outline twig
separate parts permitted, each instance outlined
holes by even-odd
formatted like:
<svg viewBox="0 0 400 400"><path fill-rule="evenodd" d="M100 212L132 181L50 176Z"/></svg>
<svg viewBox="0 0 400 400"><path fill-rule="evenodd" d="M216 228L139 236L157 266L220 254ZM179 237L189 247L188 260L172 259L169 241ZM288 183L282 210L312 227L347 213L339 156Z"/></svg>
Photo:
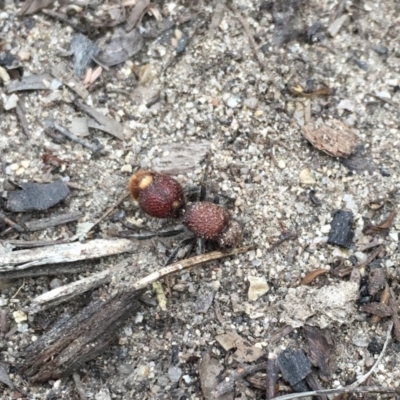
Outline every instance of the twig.
<svg viewBox="0 0 400 400"><path fill-rule="evenodd" d="M96 220L92 227L90 229L88 233L93 230L94 226L95 227L111 214L123 201L129 197L129 194L124 194L122 197L105 212L103 214L98 220Z"/></svg>
<svg viewBox="0 0 400 400"><path fill-rule="evenodd" d="M21 250L3 254L0 258L0 272L6 272L27 269L35 266L44 265L51 265L56 271L56 267L52 264L63 263L69 263L82 260L96 259L101 257L131 252L137 249L136 244L126 239L96 239L83 243L78 242L63 244L41 248Z"/></svg>
<svg viewBox="0 0 400 400"><path fill-rule="evenodd" d="M180 271L186 269L198 266L204 263L217 260L223 258L244 253L254 249L254 246L243 246L245 247L236 248L229 252L216 251L192 257L170 265L150 274L134 283L131 288L135 290L139 290L160 279Z"/></svg>
<svg viewBox="0 0 400 400"><path fill-rule="evenodd" d="M233 391L235 383L246 376L252 374L261 370L266 370L267 362L262 362L262 363L250 366L240 366L230 374L228 378L219 383L215 389L211 393L212 398L218 398L223 395L232 391Z"/></svg>
<svg viewBox="0 0 400 400"><path fill-rule="evenodd" d="M74 141L89 149L95 154L96 154L101 150L102 146L100 145L95 145L83 139L76 136L60 125L54 121L52 120L47 120L46 123L47 127L50 128L57 130L60 133L72 141Z"/></svg>
<svg viewBox="0 0 400 400"><path fill-rule="evenodd" d="M262 70L264 70L267 68L262 57L261 58L260 52L248 25L238 10L235 10L234 8L227 6L230 11L231 11L241 24L249 41L255 56Z"/></svg>
<svg viewBox="0 0 400 400"><path fill-rule="evenodd" d="M353 393L393 393L400 394L400 389L381 387L375 386L357 387L362 383L366 381L369 377L375 370L382 359L384 355L389 341L391 337L391 331L393 327L393 323L391 322L388 329L386 339L382 351L379 356L377 360L370 370L369 372L357 379L354 383L343 388L320 390L298 393L294 393L281 396L274 398L274 400L289 400L298 399L306 397L324 395L334 394Z"/></svg>
<svg viewBox="0 0 400 400"><path fill-rule="evenodd" d="M75 30L83 34L86 34L86 29L81 27L80 27L71 21L69 20L63 15L52 10L48 9L45 9L41 11L44 14L55 19L65 23L66 24L70 26Z"/></svg>
<svg viewBox="0 0 400 400"><path fill-rule="evenodd" d="M267 252L270 252L279 246L286 241L290 240L294 240L298 238L298 233L293 232L289 232L282 238L278 240L270 246L267 250Z"/></svg>
<svg viewBox="0 0 400 400"><path fill-rule="evenodd" d="M359 269L368 266L379 254L384 248L385 247L381 245L378 247L372 252L370 254L365 261L353 267L345 268L340 270L335 274L339 277L343 277L346 276L350 274L354 268L358 268Z"/></svg>
<svg viewBox="0 0 400 400"><path fill-rule="evenodd" d="M28 123L26 117L25 112L25 108L21 100L20 99L17 103L16 109L16 113L23 130L23 131L25 134L29 139L31 138L31 134Z"/></svg>
<svg viewBox="0 0 400 400"><path fill-rule="evenodd" d="M23 227L16 223L5 215L4 213L0 212L0 220L2 220L13 229L20 233L24 232L25 231L23 228ZM4 233L3 231L2 235Z"/></svg>
<svg viewBox="0 0 400 400"><path fill-rule="evenodd" d="M109 283L114 275L121 269L125 268L127 261L125 260L113 267L90 276L49 291L33 299L29 309L30 313L37 313L70 300L88 291ZM133 290L138 290L145 287L166 276L174 273L183 269L194 267L206 262L249 251L252 247L248 246L233 250L232 252L213 252L206 254L197 256L172 264L153 273L139 280L132 285Z"/></svg>
<svg viewBox="0 0 400 400"><path fill-rule="evenodd" d="M78 212L72 212L70 213L62 214L50 217L32 221L26 222L25 225L30 232L34 231L43 230L48 228L53 227L75 221L82 217L84 213Z"/></svg>
<svg viewBox="0 0 400 400"><path fill-rule="evenodd" d="M56 306L70 300L88 291L109 283L114 275L120 270L126 266L128 260L124 260L111 268L94 274L90 276L68 284L56 288L34 298L31 303L29 309L30 314L34 314Z"/></svg>
<svg viewBox="0 0 400 400"><path fill-rule="evenodd" d="M382 350L378 358L375 363L372 367L369 372L357 379L358 380L348 387L352 389L353 389L357 387L368 379L371 374L375 371L378 365L381 361L386 351L387 346L389 341L391 337L391 333L393 326L393 322L389 322L389 327L387 331L386 339Z"/></svg>

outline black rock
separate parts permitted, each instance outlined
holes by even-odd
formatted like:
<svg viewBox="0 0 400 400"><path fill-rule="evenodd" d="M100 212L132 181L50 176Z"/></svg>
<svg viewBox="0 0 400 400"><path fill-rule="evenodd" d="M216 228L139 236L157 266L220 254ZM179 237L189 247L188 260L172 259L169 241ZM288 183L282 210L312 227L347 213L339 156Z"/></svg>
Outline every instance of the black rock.
<svg viewBox="0 0 400 400"><path fill-rule="evenodd" d="M9 192L8 195L7 207L10 211L17 212L40 211L46 210L64 200L70 193L68 186L63 181L59 180L48 184L32 183L21 183L20 185L23 190L17 190Z"/></svg>
<svg viewBox="0 0 400 400"><path fill-rule="evenodd" d="M354 237L353 218L353 213L350 211L338 210L335 214L333 219L331 223L331 230L329 234L328 241L329 244L337 245L341 247L350 248Z"/></svg>
<svg viewBox="0 0 400 400"><path fill-rule="evenodd" d="M311 364L310 362L302 350L287 349L279 354L278 359L278 363L283 379L290 384L292 388L296 386L301 381L311 372ZM304 385L299 385L299 388L303 386Z"/></svg>

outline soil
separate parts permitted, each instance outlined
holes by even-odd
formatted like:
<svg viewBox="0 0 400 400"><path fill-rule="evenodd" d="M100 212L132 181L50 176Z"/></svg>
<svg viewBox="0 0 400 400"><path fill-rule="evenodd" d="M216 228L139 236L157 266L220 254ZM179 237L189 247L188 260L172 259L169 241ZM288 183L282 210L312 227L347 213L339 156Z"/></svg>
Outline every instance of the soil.
<svg viewBox="0 0 400 400"><path fill-rule="evenodd" d="M91 85L85 103L122 124L123 140L93 128L84 139L103 146L101 154L94 154L81 144L63 139L58 143L45 132L45 120L52 118L68 128L74 118L84 115L73 104L74 92L62 85L55 96L50 90L17 92L23 101L31 137L25 135L14 109L0 108L0 150L2 166L0 181L4 191L9 190L10 182L49 182L61 179L75 186L67 200L46 212L7 214L19 223L64 212L82 211L84 215L79 224L94 222L125 193L129 176L139 168L153 168L163 171L162 161L172 164L174 177L187 188L203 181L206 148L211 156L207 182L210 199L218 194L235 219L244 226L244 243L256 246L253 251L182 272L162 282L168 300L165 311L158 304L155 292L150 286L146 295L152 306L144 305L139 313L126 321L114 344L102 356L86 363L78 372L85 395L96 400L119 399L203 399L198 364L207 351L231 372L237 364L232 351L224 351L215 336L232 331L267 354L294 347L309 352L300 321L293 331L272 344L271 337L288 323L286 301L304 302L297 287L306 274L321 268L329 271L308 284L315 294L324 287L338 287L347 278L334 275L339 258L347 266L364 262L372 250L367 246L375 240L384 245L385 251L374 266L385 269L385 281L399 297L399 216L385 232L362 233L367 218L379 225L397 205L400 168L399 106L400 102L400 3L395 0L354 2L324 0L276 2L275 1L236 1L228 8L216 2L155 2L170 29L162 31L161 23L148 13L142 20L143 49L123 63L109 68ZM0 339L2 359L12 382L31 399L80 399L72 377L33 386L17 373L22 351L47 330L38 331L38 325L49 326L65 314L73 314L94 299L109 298L119 287L160 268L177 241L173 239L154 239L137 244L137 252L84 263L79 273L1 281L0 309L6 311L13 333ZM20 17L15 3L7 0L0 13L0 52L16 56L24 75L48 72L59 62L73 63L71 57L66 57L75 29L40 12ZM331 377L321 385L331 388L347 385L368 371L379 354L371 351L370 343L384 344L389 321L386 317L374 323L369 314L360 312L357 299L343 310L343 318L330 318L324 327L317 318L313 323L328 330L334 340ZM17 323L15 312L26 310L34 296L113 266L125 258L130 264L112 283L39 315L28 315L27 320ZM302 128L309 120L318 121L340 120L357 135L362 145L357 157L346 163L315 148L303 137ZM393 337L370 383L398 389L400 383L400 344ZM348 249L327 243L334 212L340 209L353 212L354 239ZM128 199L120 206L130 220L151 231L178 225L179 221L152 219L140 211L135 201ZM78 223L27 234L10 233L1 239L43 240L67 239L77 233ZM111 238L124 229L118 221L105 219L90 238ZM264 399L266 394L244 380L237 384L235 399ZM264 278L268 286L260 297L248 292L252 277ZM233 10L240 13L257 46L257 52L265 68L259 62L243 26ZM0 383L1 399L19 399L21 394ZM56 166L43 163L42 154L49 153L64 161ZM158 99L147 103L137 98L139 85L146 99L157 88ZM337 33L328 29L340 15L348 15ZM361 267L360 292L367 285L370 269ZM0 93L4 108L11 95L2 83ZM186 156L189 165L183 169L176 154ZM313 93L320 88L329 88L329 96ZM272 247L289 233L296 237ZM337 16L340 3L346 5ZM142 66L142 78L136 74ZM379 301L379 293L370 301Z"/></svg>

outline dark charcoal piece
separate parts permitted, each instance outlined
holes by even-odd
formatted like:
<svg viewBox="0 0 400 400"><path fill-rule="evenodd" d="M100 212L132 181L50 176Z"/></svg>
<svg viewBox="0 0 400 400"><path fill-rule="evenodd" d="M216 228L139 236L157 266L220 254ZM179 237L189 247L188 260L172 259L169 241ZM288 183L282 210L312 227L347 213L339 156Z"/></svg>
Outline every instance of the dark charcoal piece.
<svg viewBox="0 0 400 400"><path fill-rule="evenodd" d="M373 355L377 355L381 353L383 348L383 343L378 342L377 338L375 337L373 337L371 341L368 345L367 350Z"/></svg>
<svg viewBox="0 0 400 400"><path fill-rule="evenodd" d="M59 180L48 184L30 183L24 183L20 184L23 190L17 190L9 192L8 195L7 208L11 211L16 212L41 211L46 210L62 201L69 195L70 191L67 185L63 181Z"/></svg>
<svg viewBox="0 0 400 400"><path fill-rule="evenodd" d="M351 247L354 235L353 222L353 215L351 211L338 210L335 214L333 219L331 223L331 230L329 234L328 241L329 244L337 245L342 247L349 248Z"/></svg>
<svg viewBox="0 0 400 400"><path fill-rule="evenodd" d="M305 355L302 350L286 349L278 355L278 362L282 375L283 379L290 384L292 388L306 377L311 371L311 363Z"/></svg>

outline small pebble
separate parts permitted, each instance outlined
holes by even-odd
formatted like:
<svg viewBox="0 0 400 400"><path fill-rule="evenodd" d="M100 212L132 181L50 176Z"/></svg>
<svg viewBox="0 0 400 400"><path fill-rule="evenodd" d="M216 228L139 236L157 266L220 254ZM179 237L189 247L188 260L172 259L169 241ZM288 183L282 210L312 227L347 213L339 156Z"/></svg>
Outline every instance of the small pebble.
<svg viewBox="0 0 400 400"><path fill-rule="evenodd" d="M240 98L237 96L231 96L227 99L226 104L229 108L237 108L240 104Z"/></svg>
<svg viewBox="0 0 400 400"><path fill-rule="evenodd" d="M62 280L61 280L57 278L56 278L52 280L49 285L50 285L51 289L55 289L63 285L63 284Z"/></svg>
<svg viewBox="0 0 400 400"><path fill-rule="evenodd" d="M31 57L31 53L30 52L25 50L22 50L18 53L18 57L20 61L26 61L30 60Z"/></svg>
<svg viewBox="0 0 400 400"><path fill-rule="evenodd" d="M25 171L26 170L22 167L21 167L14 173L18 176L22 175Z"/></svg>
<svg viewBox="0 0 400 400"><path fill-rule="evenodd" d="M278 163L278 167L281 169L284 169L286 166L286 164L284 160L280 160Z"/></svg>
<svg viewBox="0 0 400 400"><path fill-rule="evenodd" d="M132 166L129 164L125 164L127 165L122 166L121 171L123 173L132 173L133 169L132 171Z"/></svg>
<svg viewBox="0 0 400 400"><path fill-rule="evenodd" d="M13 317L16 323L21 323L27 320L27 314L21 310L13 312Z"/></svg>
<svg viewBox="0 0 400 400"><path fill-rule="evenodd" d="M253 110L257 108L258 102L258 100L256 98L252 97L244 100L244 106L248 108Z"/></svg>
<svg viewBox="0 0 400 400"><path fill-rule="evenodd" d="M302 170L299 175L299 179L301 184L310 185L312 185L316 183L315 179L311 172L309 168L306 168Z"/></svg>
<svg viewBox="0 0 400 400"><path fill-rule="evenodd" d="M13 95L9 96L4 105L4 108L6 111L10 110L14 108L16 108L19 97L15 94L11 94Z"/></svg>
<svg viewBox="0 0 400 400"><path fill-rule="evenodd" d="M249 276L248 279L250 284L248 292L248 299L251 301L256 301L257 299L263 295L268 292L269 288L265 277L261 277Z"/></svg>
<svg viewBox="0 0 400 400"><path fill-rule="evenodd" d="M374 46L373 45L373 50L379 55L386 55L388 52L388 48L385 46L378 44Z"/></svg>
<svg viewBox="0 0 400 400"><path fill-rule="evenodd" d="M171 382L175 383L179 381L181 377L183 372L181 368L175 366L171 366L168 371L168 376L171 381Z"/></svg>

